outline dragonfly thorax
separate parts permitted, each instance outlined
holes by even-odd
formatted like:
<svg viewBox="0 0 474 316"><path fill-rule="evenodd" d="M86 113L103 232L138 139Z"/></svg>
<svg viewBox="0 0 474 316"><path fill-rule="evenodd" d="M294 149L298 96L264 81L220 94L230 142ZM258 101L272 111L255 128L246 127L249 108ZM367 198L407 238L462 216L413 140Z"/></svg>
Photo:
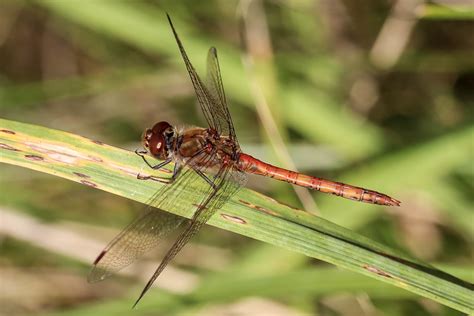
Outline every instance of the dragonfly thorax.
<svg viewBox="0 0 474 316"><path fill-rule="evenodd" d="M145 130L142 136L142 143L144 147L150 154L159 159L164 160L168 158L171 154L173 150L173 146L176 135L175 129L167 122L163 121L157 123L150 129Z"/></svg>

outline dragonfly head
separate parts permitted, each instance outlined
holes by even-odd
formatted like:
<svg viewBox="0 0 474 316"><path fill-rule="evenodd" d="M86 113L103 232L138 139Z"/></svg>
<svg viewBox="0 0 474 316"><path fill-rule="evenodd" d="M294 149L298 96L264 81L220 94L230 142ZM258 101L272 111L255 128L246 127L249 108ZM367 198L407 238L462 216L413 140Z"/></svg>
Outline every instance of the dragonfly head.
<svg viewBox="0 0 474 316"><path fill-rule="evenodd" d="M163 160L168 159L172 151L172 147L174 142L175 132L174 128L167 122L163 121L157 123L150 129L146 129L142 135L142 143L144 147L150 154L159 159Z"/></svg>

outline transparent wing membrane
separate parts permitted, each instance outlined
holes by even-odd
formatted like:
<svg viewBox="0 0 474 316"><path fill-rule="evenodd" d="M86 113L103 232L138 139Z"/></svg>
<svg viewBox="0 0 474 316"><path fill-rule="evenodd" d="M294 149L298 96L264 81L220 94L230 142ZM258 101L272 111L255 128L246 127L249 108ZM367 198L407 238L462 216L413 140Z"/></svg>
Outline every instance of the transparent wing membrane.
<svg viewBox="0 0 474 316"><path fill-rule="evenodd" d="M184 168L176 180L172 183L161 187L147 202L148 206L141 215L113 239L97 258L91 271L88 278L89 282L95 282L103 280L113 274L129 265L153 248L157 246L161 240L187 219L161 210L174 210L183 215L183 210L195 209L204 195L206 194L209 186L193 169L188 168ZM200 163L207 163L206 159Z"/></svg>
<svg viewBox="0 0 474 316"><path fill-rule="evenodd" d="M185 245L215 213L219 209L246 183L246 175L235 168L234 161L227 161L223 163L217 153L217 146L210 152L206 149L190 158L182 159L177 161L187 160L185 165L173 183L162 186L148 201L149 206L144 213L120 233L104 250L98 257L95 262L89 278L91 282L103 280L113 273L127 266L155 246L167 235L183 223L183 230L177 239L165 255L157 269L143 290L135 304L136 305L167 265ZM229 149L240 151L227 105L217 57L217 52L214 47L209 50L207 62L208 72L205 86L194 69L168 15L169 22L196 93L197 98L213 136L227 136L221 139ZM193 214L190 220L159 210L164 210L181 215ZM234 153L228 153L229 157L235 157Z"/></svg>
<svg viewBox="0 0 474 316"><path fill-rule="evenodd" d="M210 94L214 101L213 112L219 121L224 135L228 135L232 140L237 142L235 132L229 110L228 109L219 65L216 48L212 47L208 50L207 63L207 77L206 84L210 93Z"/></svg>
<svg viewBox="0 0 474 316"><path fill-rule="evenodd" d="M238 146L232 121L227 105L217 57L217 50L212 46L208 52L207 67L208 71L207 78L207 85L204 84L196 72L190 61L180 40L169 16L168 19L183 59L192 82L200 106L209 126L217 131L221 135L229 136L233 140L235 140L237 146Z"/></svg>
<svg viewBox="0 0 474 316"><path fill-rule="evenodd" d="M234 176L234 170L223 167L217 172L216 177L212 177L214 186L212 188L209 184L209 189L208 194L202 195L203 198L197 208L192 219L187 225L183 231L169 250L153 275L150 279L135 303L135 306L146 293L167 265L177 254L184 246L201 228L215 213L219 209L229 200L231 196L237 192L242 186L245 181L246 177L244 174L239 174L238 178Z"/></svg>
<svg viewBox="0 0 474 316"><path fill-rule="evenodd" d="M139 217L112 240L108 246L104 249L96 260L96 262L88 277L88 282L94 282L101 281L129 265L139 258L145 253L158 245L161 239L181 224L184 220L184 218L150 207Z"/></svg>

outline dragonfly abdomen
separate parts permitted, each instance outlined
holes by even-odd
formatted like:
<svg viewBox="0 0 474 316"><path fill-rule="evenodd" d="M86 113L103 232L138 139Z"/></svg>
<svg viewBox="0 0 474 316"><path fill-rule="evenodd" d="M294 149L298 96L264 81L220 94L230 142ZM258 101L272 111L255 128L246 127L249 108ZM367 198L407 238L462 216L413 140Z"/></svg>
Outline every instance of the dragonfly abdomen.
<svg viewBox="0 0 474 316"><path fill-rule="evenodd" d="M239 157L238 166L240 170L245 172L269 177L311 189L349 199L373 204L393 206L399 206L400 202L384 194L375 191L362 188L342 183L311 176L288 170L271 165L261 161L249 155L241 153Z"/></svg>

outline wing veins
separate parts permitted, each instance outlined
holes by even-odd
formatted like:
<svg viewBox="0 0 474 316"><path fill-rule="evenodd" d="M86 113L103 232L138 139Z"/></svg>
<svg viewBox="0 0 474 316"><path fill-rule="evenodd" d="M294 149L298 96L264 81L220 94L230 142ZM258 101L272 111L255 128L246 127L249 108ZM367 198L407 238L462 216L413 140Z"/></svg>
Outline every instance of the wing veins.
<svg viewBox="0 0 474 316"><path fill-rule="evenodd" d="M189 75L193 84L196 94L197 98L207 122L208 122L209 126L215 129L220 132L219 124L215 120L211 112L212 105L210 104L211 100L209 93L207 89L200 79L198 75L190 61L179 37L169 16L167 14L168 19L181 54L186 66Z"/></svg>
<svg viewBox="0 0 474 316"><path fill-rule="evenodd" d="M237 190L231 191L221 190L224 185L230 183L228 177L231 173L229 167L223 167L218 170L217 176L213 179L219 181L217 185L210 189L210 193L198 207L194 215L186 229L181 234L169 250L156 270L142 291L134 305L135 307L142 298L151 287L155 281L169 263L192 237L193 237L210 218Z"/></svg>
<svg viewBox="0 0 474 316"><path fill-rule="evenodd" d="M166 185L161 188L146 202L147 206L143 214L142 214L119 233L104 249L96 260L88 278L89 282L96 282L104 279L134 262L146 252L157 245L162 239L181 224L186 218L161 210L176 203L186 191L182 190L173 196L173 193L177 187L183 188L188 186L190 181L195 178L192 174L196 171L192 169L203 169L212 156L207 156L199 155L188 161L187 165L193 164L180 171L183 173L172 184ZM204 166L199 166L192 161L202 160L200 164ZM153 230L153 225L157 228Z"/></svg>

